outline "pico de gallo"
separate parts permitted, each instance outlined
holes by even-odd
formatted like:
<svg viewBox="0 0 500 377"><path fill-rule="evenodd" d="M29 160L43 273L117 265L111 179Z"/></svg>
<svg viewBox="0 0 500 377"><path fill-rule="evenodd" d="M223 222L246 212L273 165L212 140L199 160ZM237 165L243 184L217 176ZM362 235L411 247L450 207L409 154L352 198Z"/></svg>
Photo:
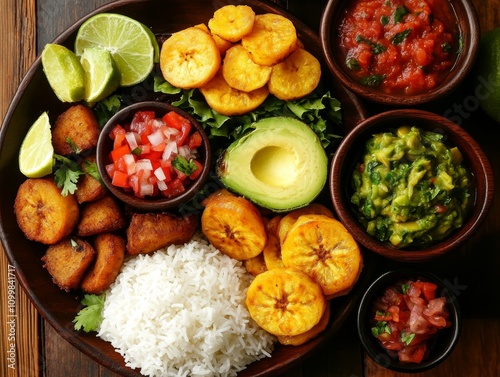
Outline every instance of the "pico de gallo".
<svg viewBox="0 0 500 377"><path fill-rule="evenodd" d="M203 164L200 160L198 150L202 143L202 136L192 125L190 121L175 111L170 111L162 117L157 117L154 111L137 111L129 124L117 124L112 130L109 135L113 142L113 148L109 155L110 163L106 165L106 170L114 186L120 187L138 197L153 197L157 196L174 197L184 192L189 184L200 176L203 169Z"/></svg>
<svg viewBox="0 0 500 377"><path fill-rule="evenodd" d="M366 86L374 87L387 94L404 94L413 95L427 91L438 86L450 71L454 64L461 47L460 37L455 14L449 0L356 0L345 11L339 30L340 45L344 55L346 70L354 79Z"/></svg>
<svg viewBox="0 0 500 377"><path fill-rule="evenodd" d="M446 304L446 299L442 297L436 297L437 286L433 283L419 280L414 281L405 281L387 288L381 297L374 302L374 310L372 334L379 339L382 346L391 353L397 354L399 361L407 363L419 363L427 357L429 342L436 334L440 330L451 326L450 316Z"/></svg>

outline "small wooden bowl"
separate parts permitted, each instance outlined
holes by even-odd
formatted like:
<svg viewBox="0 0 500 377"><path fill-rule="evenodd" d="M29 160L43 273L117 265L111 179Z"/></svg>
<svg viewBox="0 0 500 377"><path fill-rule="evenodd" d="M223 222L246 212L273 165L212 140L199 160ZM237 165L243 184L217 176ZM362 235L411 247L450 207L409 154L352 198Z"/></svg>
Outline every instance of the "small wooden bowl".
<svg viewBox="0 0 500 377"><path fill-rule="evenodd" d="M96 150L96 154L98 170L104 184L111 193L118 199L136 210L149 211L161 211L178 207L193 198L203 187L208 177L210 169L211 148L208 138L202 127L192 116L176 107L164 102L147 101L133 104L118 111L106 124L103 128L100 134ZM192 125L202 136L202 145L199 149L201 161L203 165L203 170L200 176L194 181L187 186L185 191L177 196L168 198L161 195L150 197L139 198L132 193L121 188L113 185L109 176L106 171L106 165L110 163L109 154L112 150L113 144L109 134L116 125L130 122L134 114L138 111L149 111L155 111L156 117L161 117L170 111L174 111L190 121Z"/></svg>
<svg viewBox="0 0 500 377"><path fill-rule="evenodd" d="M456 124L443 117L430 112L413 109L399 109L381 113L367 119L354 128L342 141L338 148L332 161L329 185L334 208L338 216L357 241L370 250L389 259L406 262L422 262L449 253L460 246L471 237L484 220L492 204L494 187L492 171L488 160L484 153L472 137ZM465 164L471 173L474 192L473 204L469 214L462 227L456 230L446 238L423 249L398 249L388 244L382 242L369 235L359 221L350 200L354 190L351 183L352 175L357 163L362 160L366 141L374 134L386 131L391 128L396 128L403 124L411 125L426 130L441 133L444 137L447 144L458 147L462 154Z"/></svg>
<svg viewBox="0 0 500 377"><path fill-rule="evenodd" d="M462 318L458 299L441 278L430 272L411 269L400 269L384 273L371 284L361 299L357 315L357 322L358 334L363 346L370 358L383 367L395 371L405 373L418 373L435 367L448 357L458 342L462 325ZM439 330L428 343L428 356L420 363L404 363L399 361L397 357L392 357L381 345L379 341L371 332L372 323L370 323L373 301L382 296L386 288L403 280L410 280L415 281L419 279L422 281L431 282L437 285L436 297L445 297L451 323L450 327Z"/></svg>
<svg viewBox="0 0 500 377"><path fill-rule="evenodd" d="M325 60L329 69L345 86L358 95L370 101L390 106L409 107L429 102L444 97L458 87L472 67L477 53L480 37L480 28L477 13L471 0L449 0L456 15L456 20L462 40L462 47L451 70L440 85L429 91L417 95L395 94L387 94L375 87L371 87L361 84L349 75L345 62L345 53L339 45L339 27L342 21L346 6L352 2L345 0L328 0L321 17L320 26L320 39Z"/></svg>

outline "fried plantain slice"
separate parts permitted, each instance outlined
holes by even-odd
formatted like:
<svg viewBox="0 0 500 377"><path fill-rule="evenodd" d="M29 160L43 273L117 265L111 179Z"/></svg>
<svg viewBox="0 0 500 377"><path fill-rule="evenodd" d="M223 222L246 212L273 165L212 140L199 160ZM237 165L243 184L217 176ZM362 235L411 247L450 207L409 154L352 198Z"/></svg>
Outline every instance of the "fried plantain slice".
<svg viewBox="0 0 500 377"><path fill-rule="evenodd" d="M340 221L323 215L301 215L289 231L281 248L282 259L285 266L303 271L321 286L326 297L330 298L347 294L356 282L362 269L362 254L356 242Z"/></svg>
<svg viewBox="0 0 500 377"><path fill-rule="evenodd" d="M264 259L263 253L262 252L256 256L252 258L248 259L242 261L243 265L247 271L249 273L253 276L257 276L257 275L266 271L267 269Z"/></svg>
<svg viewBox="0 0 500 377"><path fill-rule="evenodd" d="M113 231L124 228L126 225L126 220L122 211L115 199L112 196L107 195L99 199L91 202L89 202L82 206L80 220L77 226L77 234L80 236L89 236Z"/></svg>
<svg viewBox="0 0 500 377"><path fill-rule="evenodd" d="M84 292L95 294L99 294L108 289L115 280L119 273L124 261L125 249L125 238L111 233L103 233L96 236L94 243L94 248L96 252L96 257L94 263L86 273L80 285Z"/></svg>
<svg viewBox="0 0 500 377"><path fill-rule="evenodd" d="M241 44L237 44L226 51L222 67L222 73L224 78L228 85L235 89L246 92L250 92L257 89L261 88L266 85L269 80L273 68L268 66L264 66L254 63L246 49Z"/></svg>
<svg viewBox="0 0 500 377"><path fill-rule="evenodd" d="M283 244L287 234L290 229L296 221L301 215L310 214L321 214L329 217L334 218L332 211L325 206L319 203L312 203L306 206L292 211L285 215L280 221L277 228L277 233L281 244Z"/></svg>
<svg viewBox="0 0 500 377"><path fill-rule="evenodd" d="M63 155L74 153L78 153L92 149L96 146L100 130L99 124L93 111L84 105L78 104L70 107L64 112L59 115L52 130L52 142L55 153Z"/></svg>
<svg viewBox="0 0 500 377"><path fill-rule="evenodd" d="M285 267L284 266L281 256L281 249L278 237L272 233L268 233L268 240L266 245L262 253L264 258L265 265L268 270Z"/></svg>
<svg viewBox="0 0 500 377"><path fill-rule="evenodd" d="M265 101L269 93L267 86L262 87L251 92L244 92L230 87L224 78L220 70L213 79L207 84L200 88L200 90L209 106L220 114L228 116L241 115L254 110Z"/></svg>
<svg viewBox="0 0 500 377"><path fill-rule="evenodd" d="M321 67L319 61L309 52L298 47L295 51L282 62L273 66L268 85L270 93L274 95L278 98L286 101L301 98L311 93L319 84L321 76Z"/></svg>
<svg viewBox="0 0 500 377"><path fill-rule="evenodd" d="M95 155L91 155L86 157L83 161L81 165L82 170L85 174L79 177L77 184L77 189L75 192L75 196L79 204L92 201L101 198L105 195L105 191L103 186L100 181L93 177L87 170L94 168L96 163L96 159Z"/></svg>
<svg viewBox="0 0 500 377"><path fill-rule="evenodd" d="M72 289L77 289L86 271L89 267L95 257L95 250L88 242L78 237L73 238L66 238L56 244L49 246L45 254L41 259L43 263L43 267L47 269L52 278L53 282L66 292Z"/></svg>
<svg viewBox="0 0 500 377"><path fill-rule="evenodd" d="M209 201L204 210L201 219L201 225L202 231L208 241L223 253L235 259L240 260L250 259L261 253L265 246L267 241L267 235L262 217L255 205L248 200L242 197L226 195L222 195Z"/></svg>
<svg viewBox="0 0 500 377"><path fill-rule="evenodd" d="M75 227L79 218L79 208L76 198L72 195L63 196L60 190L51 178L40 178L38 179L28 179L19 186L14 203L14 211L18 225L28 239L46 244L54 244L60 241L71 233Z"/></svg>
<svg viewBox="0 0 500 377"><path fill-rule="evenodd" d="M241 43L245 49L249 52L252 59L255 63L266 66L272 66L282 61L292 53L297 48L297 35L296 30L292 22L285 17L277 14L268 13L255 16L254 26L251 32L242 38Z"/></svg>
<svg viewBox="0 0 500 377"><path fill-rule="evenodd" d="M214 12L213 17L209 20L208 25L212 33L219 36L225 40L232 42L236 42L246 35L251 32L254 24L255 17L255 13L251 7L246 5L227 5L220 8Z"/></svg>
<svg viewBox="0 0 500 377"><path fill-rule="evenodd" d="M175 33L163 43L160 53L160 67L165 80L176 87L184 89L198 88L206 84L213 78L220 68L221 60L220 52L212 36L198 27L191 27Z"/></svg>
<svg viewBox="0 0 500 377"><path fill-rule="evenodd" d="M321 287L306 274L300 271L290 268L277 268L257 275L247 290L246 304L251 316L260 327L272 334L279 336L292 336L304 333L314 327L320 320L325 310L326 302Z"/></svg>
<svg viewBox="0 0 500 377"><path fill-rule="evenodd" d="M194 214L183 216L177 216L166 212L164 213L133 213L129 226L126 231L127 240L126 249L127 253L132 255L149 253L173 244L182 244L191 240L199 224L198 216Z"/></svg>
<svg viewBox="0 0 500 377"><path fill-rule="evenodd" d="M330 318L331 308L331 301L327 301L324 313L319 322L312 328L304 333L292 336L277 336L278 342L284 345L290 345L297 346L303 344L319 335L321 333L327 328Z"/></svg>

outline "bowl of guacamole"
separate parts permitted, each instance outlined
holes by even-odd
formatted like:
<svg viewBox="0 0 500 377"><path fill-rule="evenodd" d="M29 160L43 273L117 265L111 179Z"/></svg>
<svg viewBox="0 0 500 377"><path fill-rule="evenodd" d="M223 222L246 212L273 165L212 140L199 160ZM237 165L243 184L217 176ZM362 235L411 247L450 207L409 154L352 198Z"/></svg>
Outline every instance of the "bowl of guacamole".
<svg viewBox="0 0 500 377"><path fill-rule="evenodd" d="M422 261L441 255L462 245L473 233L483 220L491 205L493 189L493 179L490 165L486 156L474 139L463 129L454 123L436 114L416 109L400 109L381 113L362 122L345 137L333 158L330 177L330 190L334 208L340 219L360 243L367 248L392 259L408 261Z"/></svg>

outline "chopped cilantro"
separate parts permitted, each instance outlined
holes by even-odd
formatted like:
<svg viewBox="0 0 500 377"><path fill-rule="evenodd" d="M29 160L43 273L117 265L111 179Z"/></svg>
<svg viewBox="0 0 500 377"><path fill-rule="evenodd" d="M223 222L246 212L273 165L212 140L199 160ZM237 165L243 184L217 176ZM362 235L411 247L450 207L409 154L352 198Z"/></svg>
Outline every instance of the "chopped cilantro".
<svg viewBox="0 0 500 377"><path fill-rule="evenodd" d="M398 6L395 11L394 14L394 23L399 23L403 21L403 17L411 12L404 6Z"/></svg>
<svg viewBox="0 0 500 377"><path fill-rule="evenodd" d="M383 333L386 333L391 334L392 332L387 322L385 321L378 321L376 325L376 326L371 328L372 334L375 336L377 336Z"/></svg>
<svg viewBox="0 0 500 377"><path fill-rule="evenodd" d="M67 157L56 154L54 154L58 167L54 174L54 180L57 186L62 189L61 194L66 197L69 194L74 194L77 188L77 183L80 175L84 174L80 167L78 163L74 161Z"/></svg>
<svg viewBox="0 0 500 377"><path fill-rule="evenodd" d="M358 71L360 70L360 66L358 61L354 58L349 58L348 60L347 58L346 64L348 68L354 71Z"/></svg>
<svg viewBox="0 0 500 377"><path fill-rule="evenodd" d="M402 284L401 286L401 290L403 294L406 294L408 291L410 287L410 284Z"/></svg>
<svg viewBox="0 0 500 377"><path fill-rule="evenodd" d="M374 75L366 76L360 79L360 83L367 86L374 87L379 86L384 79L385 79L385 75L373 74Z"/></svg>
<svg viewBox="0 0 500 377"><path fill-rule="evenodd" d="M392 42L394 45L398 45L402 43L412 32L412 29L410 28L398 33L392 38Z"/></svg>
<svg viewBox="0 0 500 377"><path fill-rule="evenodd" d="M79 148L78 147L70 137L69 136L66 138L66 142L70 147L73 151L73 152L77 154L81 153L81 149Z"/></svg>
<svg viewBox="0 0 500 377"><path fill-rule="evenodd" d="M383 26L386 26L389 22L389 17L385 15L383 15L382 17L381 15L380 21Z"/></svg>
<svg viewBox="0 0 500 377"><path fill-rule="evenodd" d="M368 44L371 48L372 54L377 55L385 51L386 51L386 47L379 43L375 43L364 37L360 35L359 35L357 36L356 37L356 42L359 43L364 43Z"/></svg>
<svg viewBox="0 0 500 377"><path fill-rule="evenodd" d="M97 165L95 162L91 162L91 161L86 160L83 162L83 166L84 172L88 174L92 177L100 182L101 182L101 178L99 173L98 170Z"/></svg>
<svg viewBox="0 0 500 377"><path fill-rule="evenodd" d="M172 162L172 166L183 173L188 176L192 174L197 168L197 166L192 159L188 161L183 157L179 155L175 157L175 158Z"/></svg>
<svg viewBox="0 0 500 377"><path fill-rule="evenodd" d="M94 107L94 110L99 124L102 128L108 120L120 109L121 105L121 98L118 94L114 94L97 103Z"/></svg>
<svg viewBox="0 0 500 377"><path fill-rule="evenodd" d="M415 333L407 333L404 331L402 332L401 333L401 341L407 345L408 347L412 341L415 337Z"/></svg>
<svg viewBox="0 0 500 377"><path fill-rule="evenodd" d="M74 329L78 331L82 329L86 332L97 331L99 327L103 320L102 311L104 306L105 298L105 294L98 295L92 294L86 294L82 300L81 303L86 306L78 312L74 320L73 321L74 325Z"/></svg>

